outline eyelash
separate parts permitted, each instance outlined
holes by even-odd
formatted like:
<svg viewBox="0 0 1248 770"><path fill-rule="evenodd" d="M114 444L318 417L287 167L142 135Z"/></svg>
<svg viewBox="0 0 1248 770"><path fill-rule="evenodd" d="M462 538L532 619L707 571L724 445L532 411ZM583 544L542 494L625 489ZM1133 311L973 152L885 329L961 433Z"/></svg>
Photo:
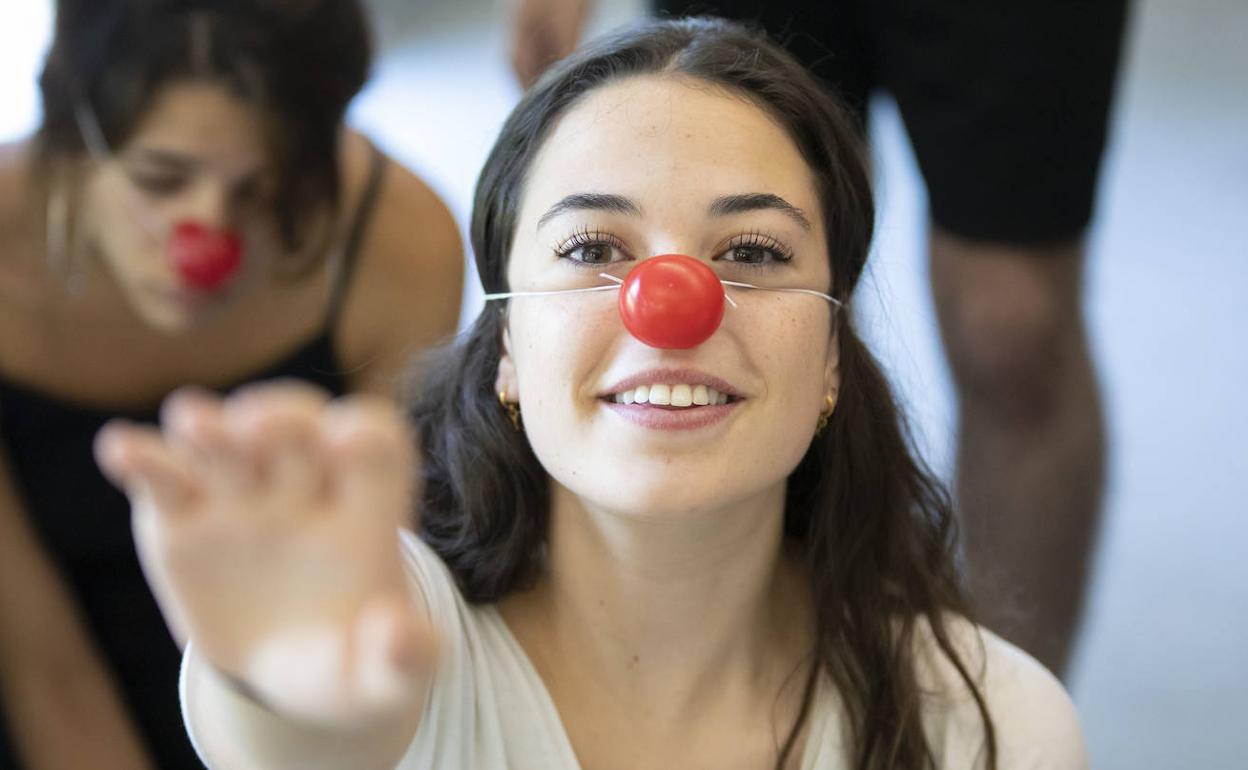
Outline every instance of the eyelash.
<svg viewBox="0 0 1248 770"><path fill-rule="evenodd" d="M721 254L728 251L740 248L756 248L773 254L775 259L763 263L741 262L734 263L755 267L766 266L767 264L786 263L792 260L793 254L789 248L777 239L760 231L755 230L733 237L719 253Z"/></svg>
<svg viewBox="0 0 1248 770"><path fill-rule="evenodd" d="M176 192L184 186L185 181L181 176L167 175L154 175L132 172L129 176L135 185L147 193L159 196L164 196Z"/></svg>
<svg viewBox="0 0 1248 770"><path fill-rule="evenodd" d="M609 263L586 262L582 260L571 259L570 255L580 249L590 246L605 246L622 251L626 250L623 241L610 233L598 230L591 231L586 227L576 231L569 237L553 248L558 259L566 259L580 267L601 267Z"/></svg>
<svg viewBox="0 0 1248 770"><path fill-rule="evenodd" d="M724 260L730 263L757 269L791 261L793 257L792 251L779 240L760 231L755 230L735 236L716 251L716 260L725 253L740 248L753 248L762 250L773 255L774 259L755 262ZM622 251L626 251L623 241L610 233L585 227L576 231L569 237L554 247L555 256L560 259L566 259L580 267L600 267L611 263L589 262L573 259L570 256L579 249L591 246L604 246Z"/></svg>
<svg viewBox="0 0 1248 770"><path fill-rule="evenodd" d="M155 174L133 171L128 173L133 184L146 194L155 198L165 198L173 196L182 191L188 180L180 174ZM264 182L257 179L248 179L234 187L230 192L232 201L243 204L256 204L268 195Z"/></svg>

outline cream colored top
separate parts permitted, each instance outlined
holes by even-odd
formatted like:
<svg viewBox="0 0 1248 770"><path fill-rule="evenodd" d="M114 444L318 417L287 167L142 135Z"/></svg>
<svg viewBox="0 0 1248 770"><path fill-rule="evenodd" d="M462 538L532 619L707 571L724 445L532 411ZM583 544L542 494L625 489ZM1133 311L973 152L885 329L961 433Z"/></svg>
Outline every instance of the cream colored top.
<svg viewBox="0 0 1248 770"><path fill-rule="evenodd" d="M442 560L412 533L403 532L402 547L411 579L425 597L434 623L444 635L439 662L420 727L397 770L581 770L551 698L537 672L493 606L467 604ZM1075 708L1058 682L1032 658L991 633L961 621L950 630L980 682L997 729L1000 770L1079 770L1088 766ZM206 764L213 770L270 770L274 768L329 766L291 742L283 720L236 693L189 647L183 665L181 692L187 727ZM924 721L940 769L962 770L981 766L984 730L973 700L926 633L920 635L919 676L925 690ZM829 680L817 688L811 728L802 759L802 770L849 770L842 707ZM215 720L201 719L196 704L209 698L215 703ZM212 732L215 755L205 755L203 738ZM224 716L219 704L229 703Z"/></svg>

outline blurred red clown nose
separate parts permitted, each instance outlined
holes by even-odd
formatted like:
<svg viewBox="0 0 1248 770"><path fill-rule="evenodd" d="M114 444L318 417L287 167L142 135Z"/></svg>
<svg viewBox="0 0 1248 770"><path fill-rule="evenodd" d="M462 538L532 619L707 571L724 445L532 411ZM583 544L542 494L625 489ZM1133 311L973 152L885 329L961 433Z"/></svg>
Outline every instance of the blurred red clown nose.
<svg viewBox="0 0 1248 770"><path fill-rule="evenodd" d="M652 347L666 349L687 349L701 344L712 336L721 323L724 312L724 290L719 278L704 262L690 256L678 254L666 254L645 259L629 272L620 290L618 307L625 326L636 339Z"/></svg>
<svg viewBox="0 0 1248 770"><path fill-rule="evenodd" d="M197 290L212 291L220 289L233 278L241 266L243 249L241 239L235 232L210 228L195 222L181 222L174 227L168 247L169 256L184 284Z"/></svg>

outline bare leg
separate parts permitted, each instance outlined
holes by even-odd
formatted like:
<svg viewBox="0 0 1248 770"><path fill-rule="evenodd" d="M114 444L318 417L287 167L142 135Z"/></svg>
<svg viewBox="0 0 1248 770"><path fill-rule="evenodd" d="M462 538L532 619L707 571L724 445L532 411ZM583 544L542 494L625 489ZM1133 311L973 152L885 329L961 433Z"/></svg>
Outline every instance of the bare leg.
<svg viewBox="0 0 1248 770"><path fill-rule="evenodd" d="M955 490L962 520L972 595L983 623L1030 652L1060 677L1064 674L1079 620L1098 524L1104 472L1105 437L1101 408L1081 311L1083 250L1081 242L1035 247L974 242L934 228L931 238L931 280L941 329L960 402L958 467Z"/></svg>

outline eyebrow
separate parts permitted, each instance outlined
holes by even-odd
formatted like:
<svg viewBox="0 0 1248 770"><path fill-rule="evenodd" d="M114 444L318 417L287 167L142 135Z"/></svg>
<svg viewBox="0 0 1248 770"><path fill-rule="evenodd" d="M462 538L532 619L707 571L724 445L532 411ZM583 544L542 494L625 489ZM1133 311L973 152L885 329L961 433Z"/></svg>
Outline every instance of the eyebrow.
<svg viewBox="0 0 1248 770"><path fill-rule="evenodd" d="M550 220L568 211L579 210L590 210L605 211L633 216L640 216L642 212L640 206L630 198L621 195L594 193L576 193L563 198L544 213L537 223L537 229L541 228Z"/></svg>
<svg viewBox="0 0 1248 770"><path fill-rule="evenodd" d="M177 153L163 150L146 148L137 148L126 154L134 159L153 164L178 167L180 169L192 169L198 165L198 161L191 157Z"/></svg>
<svg viewBox="0 0 1248 770"><path fill-rule="evenodd" d="M205 163L197 157L167 150L139 147L128 151L123 155L133 162L161 167L161 171L179 173L197 173ZM232 178L238 184L249 184L262 179L266 172L266 167L262 164Z"/></svg>
<svg viewBox="0 0 1248 770"><path fill-rule="evenodd" d="M769 209L778 211L787 216L807 231L812 230L812 224L803 211L779 196L769 193L748 193L718 197L710 206L709 213L714 216L726 216L739 213Z"/></svg>
<svg viewBox="0 0 1248 770"><path fill-rule="evenodd" d="M723 196L715 199L708 209L710 215L719 217L760 210L774 210L786 215L805 230L812 230L813 226L802 210L777 195L769 193L746 193ZM632 199L622 195L597 193L576 193L564 197L545 212L537 223L537 229L541 228L550 220L568 211L587 210L605 211L633 216L641 216L642 212L640 205Z"/></svg>

